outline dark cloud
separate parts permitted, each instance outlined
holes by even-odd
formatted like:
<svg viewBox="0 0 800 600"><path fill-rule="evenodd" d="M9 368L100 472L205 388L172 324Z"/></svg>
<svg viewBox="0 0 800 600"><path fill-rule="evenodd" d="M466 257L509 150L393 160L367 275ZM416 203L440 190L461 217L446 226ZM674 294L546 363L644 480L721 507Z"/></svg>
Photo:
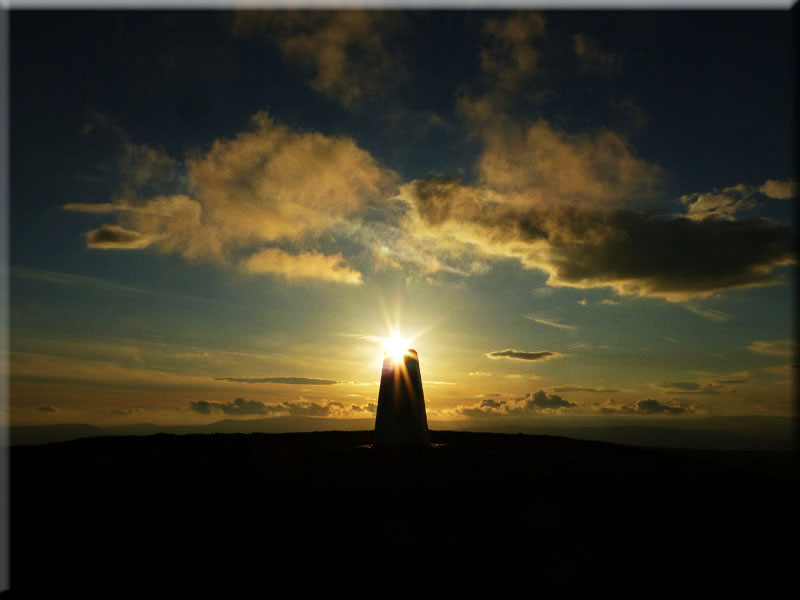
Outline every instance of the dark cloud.
<svg viewBox="0 0 800 600"><path fill-rule="evenodd" d="M723 385L730 384L740 384L747 383L747 380L743 379L732 379L728 380L719 380L715 382L715 383Z"/></svg>
<svg viewBox="0 0 800 600"><path fill-rule="evenodd" d="M49 413L53 413L57 412L57 408L50 406L42 406L37 409L37 411L42 412Z"/></svg>
<svg viewBox="0 0 800 600"><path fill-rule="evenodd" d="M527 398L526 404L529 408L548 409L571 408L578 406L574 403L563 400L559 395L549 395L540 390Z"/></svg>
<svg viewBox="0 0 800 600"><path fill-rule="evenodd" d="M499 401L491 399L485 399L481 401L480 406L482 408L499 408L506 403L503 401Z"/></svg>
<svg viewBox="0 0 800 600"><path fill-rule="evenodd" d="M299 402L285 402L278 404L265 404L259 401L248 401L238 397L233 402L225 403L218 402L198 401L190 403L190 410L203 414L210 414L214 412L222 412L229 415L270 415L284 413L293 416L327 416L334 412L342 411L344 407L343 403L326 401L322 404L303 400Z"/></svg>
<svg viewBox="0 0 800 600"><path fill-rule="evenodd" d="M610 286L621 295L654 296L676 301L705 296L724 290L774 284L780 280L773 272L775 267L793 262L796 234L789 227L770 221L758 219L731 221L714 219L696 220L683 217L674 218L622 208L605 210L563 202L547 204L532 197L529 201L523 196L510 203L492 201L491 196L452 180L439 179L415 183L413 195L420 219L433 230L447 223L450 227L462 225L470 243L480 245L487 255L517 258L528 268L537 268L550 273L549 284L586 288ZM468 233L475 226L483 232L478 236Z"/></svg>
<svg viewBox="0 0 800 600"><path fill-rule="evenodd" d="M203 414L210 414L213 412L222 412L229 415L260 415L269 414L276 411L275 405L266 405L259 401L248 401L242 398L238 398L233 401L228 403L202 401L190 402L190 410Z"/></svg>
<svg viewBox="0 0 800 600"><path fill-rule="evenodd" d="M620 391L616 389L605 388L583 387L574 386L570 385L551 388L552 391L560 393L567 392L579 392L602 393L614 393Z"/></svg>
<svg viewBox="0 0 800 600"><path fill-rule="evenodd" d="M113 415L126 415L137 414L142 412L142 408L116 408L112 408L105 411Z"/></svg>
<svg viewBox="0 0 800 600"><path fill-rule="evenodd" d="M136 231L125 229L116 225L103 225L99 228L88 232L85 235L87 247L101 249L139 249L148 246L153 240L149 237L142 234Z"/></svg>
<svg viewBox="0 0 800 600"><path fill-rule="evenodd" d="M371 402L365 405L357 405L355 404L351 405L351 411L358 412L365 412L376 413L377 407L376 403Z"/></svg>
<svg viewBox="0 0 800 600"><path fill-rule="evenodd" d="M530 361L549 359L558 357L560 354L547 351L523 351L511 349L506 349L499 351L494 351L486 354L486 356L492 359L505 358Z"/></svg>
<svg viewBox="0 0 800 600"><path fill-rule="evenodd" d="M666 414L671 414L676 415L694 412L694 408L690 406L672 405L667 405L653 399L638 400L634 406L628 405L618 405L611 399L600 407L601 412L608 414L638 414L643 415Z"/></svg>
<svg viewBox="0 0 800 600"><path fill-rule="evenodd" d="M773 268L794 258L794 235L788 228L764 221L756 220L730 222L714 220L694 221L683 218L668 220L631 211L619 211L604 214L593 211L587 214L576 224L561 223L572 236L554 242L552 268L559 282L589 288L606 281L624 293L680 298L709 294L720 290L771 284L777 281L772 272ZM590 242L581 241L581 234Z"/></svg>
<svg viewBox="0 0 800 600"><path fill-rule="evenodd" d="M328 416L337 409L340 410L344 409L344 404L337 402L329 402L322 404L304 401L299 403L292 403L284 402L281 406L285 407L290 416Z"/></svg>
<svg viewBox="0 0 800 600"><path fill-rule="evenodd" d="M557 395L548 394L541 390L534 393L528 393L524 396L505 400L495 400L491 398L484 398L479 404L471 406L460 406L455 411L464 416L477 418L503 416L521 416L562 409L576 408L577 404L565 400Z"/></svg>
<svg viewBox="0 0 800 600"><path fill-rule="evenodd" d="M685 408L678 406L672 406L663 404L653 399L637 400L636 407L636 412L644 414L682 414L686 412Z"/></svg>
<svg viewBox="0 0 800 600"><path fill-rule="evenodd" d="M216 377L215 380L220 381L227 381L232 382L253 384L266 383L272 383L296 385L332 385L340 383L339 381L313 378L287 377L246 378L232 377Z"/></svg>

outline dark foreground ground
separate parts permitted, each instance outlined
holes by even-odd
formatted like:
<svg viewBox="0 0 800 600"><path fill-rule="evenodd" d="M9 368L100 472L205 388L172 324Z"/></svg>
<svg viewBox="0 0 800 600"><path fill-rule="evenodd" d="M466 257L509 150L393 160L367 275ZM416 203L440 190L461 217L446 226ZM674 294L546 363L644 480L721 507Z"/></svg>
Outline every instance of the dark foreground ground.
<svg viewBox="0 0 800 600"><path fill-rule="evenodd" d="M11 449L11 593L188 593L325 594L425 593L618 594L789 595L796 591L797 555L796 495L792 453L659 450L556 437L433 431L433 442L444 445L418 456L386 456L359 445L370 444L372 432L319 432L304 434L231 434L96 438Z"/></svg>

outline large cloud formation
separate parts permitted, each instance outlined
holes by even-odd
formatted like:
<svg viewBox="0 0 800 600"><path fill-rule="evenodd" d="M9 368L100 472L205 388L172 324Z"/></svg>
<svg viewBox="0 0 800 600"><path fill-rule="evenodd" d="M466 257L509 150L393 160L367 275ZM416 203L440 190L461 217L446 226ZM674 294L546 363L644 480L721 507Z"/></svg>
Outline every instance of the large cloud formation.
<svg viewBox="0 0 800 600"><path fill-rule="evenodd" d="M149 247L197 259L232 265L250 274L271 274L291 281L312 279L357 286L378 269L401 269L420 280L485 274L496 262L511 259L548 275L547 285L580 288L609 287L620 295L657 297L678 303L732 289L771 285L782 281L775 268L795 262L795 231L768 219L738 219L758 201L796 197L797 181L768 180L761 185L740 184L677 199L684 212L671 215L647 213L640 208L659 195L663 171L639 155L624 136L605 128L582 132L564 131L547 120L516 117L510 99L524 93L524 86L542 73L539 44L546 38L544 17L532 12L485 20L480 55L480 91L461 94L457 107L467 129L480 144L472 182L439 176L403 181L350 138L292 129L259 111L247 129L229 139L217 139L205 153L189 154L182 162L126 139L119 166L126 178L113 202L98 204L82 202L65 205L66 209L117 218L85 235L91 248L136 250ZM396 21L374 13L350 11L338 13L237 14L234 29L241 34L264 32L293 60L309 63L317 73L311 85L347 103L355 102L371 78L361 76L364 66L350 62L365 54L348 52L357 45L381 65L387 64L386 35ZM697 312L711 318L724 319L723 313Z"/></svg>
<svg viewBox="0 0 800 600"><path fill-rule="evenodd" d="M145 197L136 192L149 183L145 162L125 184L114 202L104 204L72 203L63 208L72 211L115 214L119 223L102 227L87 234L87 245L97 248L138 249L152 245L166 252L177 252L190 259L204 259L224 263L239 263L249 273L272 273L292 279L319 279L354 284L362 283L360 273L349 267L340 253L326 255L313 248L323 233L366 211L377 210L388 201L395 181L394 173L380 165L350 138L294 131L262 112L253 117L249 128L231 139L217 140L205 154L186 158L184 192Z"/></svg>
<svg viewBox="0 0 800 600"><path fill-rule="evenodd" d="M568 201L543 203L537 195L498 199L496 195L450 180L414 182L407 192L415 200L420 223L439 238L448 238L484 255L519 259L525 267L543 270L549 274L548 285L587 288L609 286L621 295L654 296L676 301L708 296L721 290L769 285L779 281L773 272L776 266L788 264L794 260L795 234L786 226L763 220L731 221L715 219L666 218L630 209L582 207Z"/></svg>

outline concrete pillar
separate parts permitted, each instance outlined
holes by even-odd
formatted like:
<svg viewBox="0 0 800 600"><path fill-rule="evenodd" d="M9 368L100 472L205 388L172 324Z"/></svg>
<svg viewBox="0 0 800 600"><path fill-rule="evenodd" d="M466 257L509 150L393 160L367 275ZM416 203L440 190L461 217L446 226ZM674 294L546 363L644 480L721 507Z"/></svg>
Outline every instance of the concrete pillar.
<svg viewBox="0 0 800 600"><path fill-rule="evenodd" d="M429 436L424 398L417 351L409 348L401 359L396 360L390 355L386 356L383 363L375 424L374 447L379 448L420 448L429 447Z"/></svg>

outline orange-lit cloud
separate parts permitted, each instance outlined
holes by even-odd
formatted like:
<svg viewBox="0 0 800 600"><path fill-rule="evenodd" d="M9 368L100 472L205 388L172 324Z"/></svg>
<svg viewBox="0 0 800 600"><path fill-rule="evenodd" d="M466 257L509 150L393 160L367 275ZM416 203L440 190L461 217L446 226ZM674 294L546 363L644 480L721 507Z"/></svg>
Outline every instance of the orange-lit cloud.
<svg viewBox="0 0 800 600"><path fill-rule="evenodd" d="M362 101L366 96L380 91L390 73L396 78L402 67L387 48L385 39L396 27L401 18L399 14L386 11L341 10L337 11L240 11L234 14L233 33L241 36L264 35L278 46L287 58L310 69L314 75L308 84L315 90L338 100L346 107L353 107Z"/></svg>
<svg viewBox="0 0 800 600"><path fill-rule="evenodd" d="M691 219L697 220L709 218L729 220L734 220L737 213L753 209L758 206L758 195L774 199L789 199L798 196L798 186L796 180L767 180L763 185L759 186L748 185L743 183L706 193L695 193L682 196L680 200L687 208L686 216Z"/></svg>
<svg viewBox="0 0 800 600"><path fill-rule="evenodd" d="M585 68L596 70L612 70L619 66L619 55L604 49L600 45L594 38L582 33L578 33L573 36L574 50Z"/></svg>
<svg viewBox="0 0 800 600"><path fill-rule="evenodd" d="M358 285L362 283L361 273L350 268L345 262L341 254L328 256L314 252L308 252L292 255L276 248L269 248L260 251L247 259L244 264L245 270L250 273L268 273L282 276L289 280L312 279Z"/></svg>
<svg viewBox="0 0 800 600"><path fill-rule="evenodd" d="M797 198L800 194L800 186L797 180L793 180L782 181L776 180L767 180L758 190L767 197L778 199L786 199Z"/></svg>
<svg viewBox="0 0 800 600"><path fill-rule="evenodd" d="M746 347L753 352L775 356L790 357L794 355L795 349L795 344L794 340L785 339L787 340L758 341L754 341Z"/></svg>

